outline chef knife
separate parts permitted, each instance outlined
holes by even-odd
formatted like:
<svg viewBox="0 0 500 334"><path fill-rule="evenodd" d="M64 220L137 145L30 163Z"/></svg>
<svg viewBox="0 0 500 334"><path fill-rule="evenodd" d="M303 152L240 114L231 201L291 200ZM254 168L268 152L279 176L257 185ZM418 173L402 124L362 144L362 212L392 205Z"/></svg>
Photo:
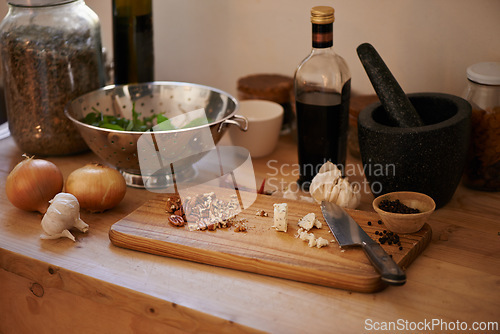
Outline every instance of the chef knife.
<svg viewBox="0 0 500 334"><path fill-rule="evenodd" d="M406 281L406 275L394 261L383 249L379 244L369 237L366 233L342 207L330 202L322 201L321 205L321 209L326 222L337 240L340 246L361 246L364 251L375 268L380 274L383 281L392 285L403 285Z"/></svg>

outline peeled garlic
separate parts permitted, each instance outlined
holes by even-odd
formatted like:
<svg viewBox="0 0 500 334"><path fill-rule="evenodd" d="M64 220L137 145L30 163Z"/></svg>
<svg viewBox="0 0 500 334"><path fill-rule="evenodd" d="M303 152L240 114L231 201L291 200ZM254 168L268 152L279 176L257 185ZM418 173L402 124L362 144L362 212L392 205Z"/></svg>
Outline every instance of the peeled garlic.
<svg viewBox="0 0 500 334"><path fill-rule="evenodd" d="M44 232L41 236L42 239L54 239L62 237L67 237L74 241L76 240L73 235L68 230L74 227L83 232L87 232L89 227L84 221L80 219L80 206L78 200L74 195L67 193L58 193L53 199L49 201L50 205L41 221L41 225Z"/></svg>
<svg viewBox="0 0 500 334"><path fill-rule="evenodd" d="M326 162L320 169L319 171L313 179L310 186L310 193L316 202L320 203L323 201L333 202L342 207L354 209L359 205L361 197L360 189L358 184L351 185L347 178L342 178L342 173L333 162Z"/></svg>

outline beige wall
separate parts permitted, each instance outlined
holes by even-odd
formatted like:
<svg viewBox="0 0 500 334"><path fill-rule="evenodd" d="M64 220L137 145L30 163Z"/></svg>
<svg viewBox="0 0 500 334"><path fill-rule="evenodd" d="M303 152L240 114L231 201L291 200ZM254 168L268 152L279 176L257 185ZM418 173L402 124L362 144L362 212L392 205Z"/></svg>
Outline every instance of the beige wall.
<svg viewBox="0 0 500 334"><path fill-rule="evenodd" d="M298 0L154 0L154 12L156 79L192 82L214 86L235 94L237 78L248 74L262 72L293 75L295 67L309 53L311 41L309 15L310 8L315 5L332 5L336 10L336 21L334 25L334 41L337 52L345 58L351 69L353 91L361 93L374 93L355 51L356 47L363 42L369 42L377 49L406 92L435 91L460 95L465 85L465 71L468 65L482 61L500 61L500 0L340 0L336 1ZM86 0L88 4L101 18L103 41L108 50L112 50L111 21L111 0ZM6 12L6 5L2 2L2 14Z"/></svg>

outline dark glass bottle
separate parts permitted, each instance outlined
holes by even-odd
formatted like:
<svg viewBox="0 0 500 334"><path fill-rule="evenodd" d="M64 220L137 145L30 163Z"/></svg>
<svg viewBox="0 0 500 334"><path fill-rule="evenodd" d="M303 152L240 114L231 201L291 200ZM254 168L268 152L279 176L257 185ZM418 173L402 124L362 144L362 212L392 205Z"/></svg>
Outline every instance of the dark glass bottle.
<svg viewBox="0 0 500 334"><path fill-rule="evenodd" d="M115 84L122 84L154 81L154 55L153 32L152 7L152 0L113 0L113 40L114 68Z"/></svg>
<svg viewBox="0 0 500 334"><path fill-rule="evenodd" d="M345 167L350 93L350 71L344 59L335 53L333 47L333 33L334 9L327 6L318 6L311 9L312 34L312 51L300 64L295 72L294 83L294 90L297 118L298 156L300 171L300 176L298 182L304 190L308 190L310 182L323 164L327 161L334 162L343 172Z"/></svg>

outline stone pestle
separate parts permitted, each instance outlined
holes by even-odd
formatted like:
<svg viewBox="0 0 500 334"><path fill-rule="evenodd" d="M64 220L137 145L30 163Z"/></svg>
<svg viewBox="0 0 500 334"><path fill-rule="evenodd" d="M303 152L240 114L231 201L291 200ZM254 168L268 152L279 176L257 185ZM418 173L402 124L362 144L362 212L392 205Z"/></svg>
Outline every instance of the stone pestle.
<svg viewBox="0 0 500 334"><path fill-rule="evenodd" d="M396 80L378 53L372 45L368 43L363 43L357 47L357 53L373 86L385 110L387 119L395 126L402 127L417 127L425 125L421 118Z"/></svg>

